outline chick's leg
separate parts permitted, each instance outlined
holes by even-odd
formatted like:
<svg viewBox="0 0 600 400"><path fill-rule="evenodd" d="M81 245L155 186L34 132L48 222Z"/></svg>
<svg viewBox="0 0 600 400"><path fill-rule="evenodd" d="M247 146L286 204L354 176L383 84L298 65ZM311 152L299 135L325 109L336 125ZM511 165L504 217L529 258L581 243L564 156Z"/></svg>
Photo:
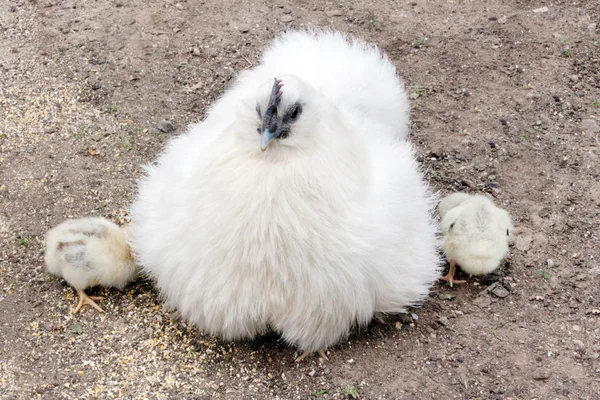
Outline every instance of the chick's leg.
<svg viewBox="0 0 600 400"><path fill-rule="evenodd" d="M104 312L103 309L98 306L95 301L99 301L104 299L104 297L96 296L88 296L83 290L77 289L76 289L79 297L79 301L77 306L73 313L75 313L79 312L84 305L89 305L96 309L96 310L100 312Z"/></svg>
<svg viewBox="0 0 600 400"><path fill-rule="evenodd" d="M450 268L448 272L445 276L444 276L439 279L449 283L450 287L454 287L453 286L454 283L458 284L467 282L464 280L454 280L454 276L456 271L456 261L452 258L450 261Z"/></svg>
<svg viewBox="0 0 600 400"><path fill-rule="evenodd" d="M302 361L305 358L309 355L310 355L310 353L309 351L305 351L294 361L298 362ZM328 358L326 355L324 350L323 349L319 349L321 350L318 350L318 353L321 358L325 360L328 360Z"/></svg>

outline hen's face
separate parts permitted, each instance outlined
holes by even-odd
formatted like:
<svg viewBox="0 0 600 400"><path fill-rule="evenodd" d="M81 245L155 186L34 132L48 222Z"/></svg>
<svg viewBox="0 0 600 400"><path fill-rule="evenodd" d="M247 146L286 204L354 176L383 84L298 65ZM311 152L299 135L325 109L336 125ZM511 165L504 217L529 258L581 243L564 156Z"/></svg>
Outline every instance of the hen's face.
<svg viewBox="0 0 600 400"><path fill-rule="evenodd" d="M306 111L312 109L311 104L314 100L314 91L298 79L292 76L283 76L261 86L259 90L259 99L256 106L259 121L257 130L261 137L260 144L263 152L275 141L292 147L296 141L303 139L298 137L307 126L307 122L311 119L306 116Z"/></svg>

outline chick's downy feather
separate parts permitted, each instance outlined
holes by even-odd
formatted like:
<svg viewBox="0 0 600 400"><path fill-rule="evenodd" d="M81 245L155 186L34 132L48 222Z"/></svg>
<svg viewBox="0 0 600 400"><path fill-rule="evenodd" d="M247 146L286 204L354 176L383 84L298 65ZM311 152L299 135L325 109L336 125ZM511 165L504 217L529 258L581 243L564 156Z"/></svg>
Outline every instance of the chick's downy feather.
<svg viewBox="0 0 600 400"><path fill-rule="evenodd" d="M354 324L366 324L376 312L397 312L422 300L439 274L431 196L416 165L412 146L405 140L408 130L408 102L394 68L376 48L357 41L349 41L338 33L306 31L283 34L265 53L259 66L243 72L228 91L211 108L204 122L192 125L187 133L171 141L140 183L138 195L131 208L134 253L142 266L154 279L167 303L179 309L183 316L201 328L226 339L248 338L274 328L289 342L309 352L328 347L343 337ZM264 150L260 146L268 109L280 118L281 135ZM274 77L283 84L280 97L275 98Z"/></svg>
<svg viewBox="0 0 600 400"><path fill-rule="evenodd" d="M440 227L444 237L442 247L448 260L454 259L464 272L473 275L480 275L489 273L496 269L508 252L513 228L510 216L506 211L495 206L493 201L482 195L469 195L462 193L456 193L442 199L438 208L441 219Z"/></svg>
<svg viewBox="0 0 600 400"><path fill-rule="evenodd" d="M101 217L87 217L63 222L47 232L46 237L45 263L48 271L55 275L62 277L76 289L81 290L98 285L122 288L135 277L136 268L128 243L128 227L121 229L115 224Z"/></svg>

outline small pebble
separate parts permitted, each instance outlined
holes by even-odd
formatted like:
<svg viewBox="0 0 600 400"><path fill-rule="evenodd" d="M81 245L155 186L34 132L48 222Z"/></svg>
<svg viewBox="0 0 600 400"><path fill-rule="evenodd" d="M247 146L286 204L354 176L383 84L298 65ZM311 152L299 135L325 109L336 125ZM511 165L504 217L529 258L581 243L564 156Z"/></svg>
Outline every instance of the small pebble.
<svg viewBox="0 0 600 400"><path fill-rule="evenodd" d="M594 134L600 132L600 127L597 122L593 119L583 119L581 123L583 130L590 134Z"/></svg>
<svg viewBox="0 0 600 400"><path fill-rule="evenodd" d="M483 295L487 294L491 292L498 286L498 282L495 282L486 287L482 290L480 290L479 295Z"/></svg>
<svg viewBox="0 0 600 400"><path fill-rule="evenodd" d="M79 322L75 321L74 321L71 326L71 332L75 334L79 334L83 333L83 328L82 326Z"/></svg>
<svg viewBox="0 0 600 400"><path fill-rule="evenodd" d="M342 16L343 14L342 10L338 9L334 9L332 10L326 11L326 15L330 17L338 16Z"/></svg>
<svg viewBox="0 0 600 400"><path fill-rule="evenodd" d="M219 55L219 51L218 49L213 47L209 47L204 50L206 54L212 58L214 58L218 56Z"/></svg>
<svg viewBox="0 0 600 400"><path fill-rule="evenodd" d="M571 75L569 78L571 81L575 83L579 81L579 79L578 75Z"/></svg>
<svg viewBox="0 0 600 400"><path fill-rule="evenodd" d="M540 218L545 218L549 216L550 214L550 209L547 207L542 207L538 212L538 216L542 217Z"/></svg>
<svg viewBox="0 0 600 400"><path fill-rule="evenodd" d="M551 375L551 373L549 369L545 368L540 368L533 372L533 379L538 380L544 380L548 379Z"/></svg>
<svg viewBox="0 0 600 400"><path fill-rule="evenodd" d="M525 252L531 249L533 241L533 236L528 232L521 232L521 234L515 237L515 246L519 251L524 252Z"/></svg>
<svg viewBox="0 0 600 400"><path fill-rule="evenodd" d="M285 23L289 23L293 21L295 18L292 16L288 14L281 17L281 22Z"/></svg>
<svg viewBox="0 0 600 400"><path fill-rule="evenodd" d="M495 296L499 298L503 298L507 297L510 293L507 289L502 286L497 285L494 289L493 289L491 293Z"/></svg>
<svg viewBox="0 0 600 400"><path fill-rule="evenodd" d="M412 319L411 315L404 313L400 313L399 316L400 323L403 324L407 325L413 322L413 317Z"/></svg>
<svg viewBox="0 0 600 400"><path fill-rule="evenodd" d="M467 187L472 188L476 185L471 181L467 179L461 179L460 183Z"/></svg>
<svg viewBox="0 0 600 400"><path fill-rule="evenodd" d="M170 133L176 130L174 123L170 120L164 119L159 122L157 126L158 130L165 133Z"/></svg>

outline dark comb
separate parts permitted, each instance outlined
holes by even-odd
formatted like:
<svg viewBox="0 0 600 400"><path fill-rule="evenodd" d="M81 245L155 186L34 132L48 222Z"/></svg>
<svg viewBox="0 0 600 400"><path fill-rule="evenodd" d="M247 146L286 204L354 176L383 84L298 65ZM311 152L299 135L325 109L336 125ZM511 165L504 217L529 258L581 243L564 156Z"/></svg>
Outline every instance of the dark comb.
<svg viewBox="0 0 600 400"><path fill-rule="evenodd" d="M281 89L283 87L283 83L280 79L274 78L274 83L271 94L268 106L267 108L271 108L272 106L276 107L278 106L281 99L282 92Z"/></svg>
<svg viewBox="0 0 600 400"><path fill-rule="evenodd" d="M282 94L281 88L283 87L282 81L274 77L274 85L273 85L269 101L267 108L265 112L263 123L264 127L269 127L271 124L271 120L273 119L273 115L277 108L280 102Z"/></svg>

